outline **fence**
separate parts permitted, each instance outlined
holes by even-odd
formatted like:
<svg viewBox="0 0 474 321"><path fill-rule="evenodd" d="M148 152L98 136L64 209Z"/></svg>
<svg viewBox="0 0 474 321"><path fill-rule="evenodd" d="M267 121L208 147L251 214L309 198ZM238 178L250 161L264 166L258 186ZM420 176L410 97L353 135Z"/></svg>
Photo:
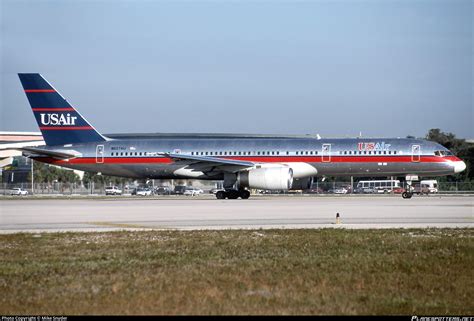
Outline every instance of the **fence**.
<svg viewBox="0 0 474 321"><path fill-rule="evenodd" d="M105 188L110 185L99 183L82 184L80 183L58 183L38 183L34 184L33 189L30 183L20 183L16 184L4 183L0 184L0 195L10 195L13 188L21 188L27 190L29 194L42 195L105 195ZM320 194L343 193L356 193L357 181L352 188L350 182L321 182L315 181L311 189L303 191L255 191L259 193L277 194L284 193L315 193ZM438 189L439 193L447 193L458 194L474 192L474 182L438 182ZM131 194L136 185L118 184L116 186L123 191L123 195ZM217 182L213 183L207 182L207 186L199 186L206 193L216 186ZM404 181L401 184L402 189L406 187ZM167 185L173 190L175 186Z"/></svg>

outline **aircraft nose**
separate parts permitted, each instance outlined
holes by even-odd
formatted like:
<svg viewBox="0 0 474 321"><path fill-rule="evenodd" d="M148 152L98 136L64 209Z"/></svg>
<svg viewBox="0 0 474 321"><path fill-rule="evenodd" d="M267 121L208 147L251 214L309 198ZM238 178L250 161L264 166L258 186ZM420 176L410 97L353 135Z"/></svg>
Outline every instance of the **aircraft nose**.
<svg viewBox="0 0 474 321"><path fill-rule="evenodd" d="M465 162L461 161L458 161L454 162L454 171L455 173L459 173L465 170L466 169L466 165Z"/></svg>

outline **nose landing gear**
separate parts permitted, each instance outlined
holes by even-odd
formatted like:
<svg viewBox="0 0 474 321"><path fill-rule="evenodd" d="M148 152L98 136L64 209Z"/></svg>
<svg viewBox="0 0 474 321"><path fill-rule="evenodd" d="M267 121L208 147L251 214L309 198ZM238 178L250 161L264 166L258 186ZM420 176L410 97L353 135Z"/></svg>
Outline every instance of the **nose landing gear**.
<svg viewBox="0 0 474 321"><path fill-rule="evenodd" d="M402 198L405 199L411 199L414 193L414 188L412 185L413 180L417 181L418 180L418 176L414 175L407 175L406 178L406 191L402 193Z"/></svg>
<svg viewBox="0 0 474 321"><path fill-rule="evenodd" d="M402 193L402 198L407 199L408 199L412 198L413 194L414 193L408 192L406 192L406 191Z"/></svg>

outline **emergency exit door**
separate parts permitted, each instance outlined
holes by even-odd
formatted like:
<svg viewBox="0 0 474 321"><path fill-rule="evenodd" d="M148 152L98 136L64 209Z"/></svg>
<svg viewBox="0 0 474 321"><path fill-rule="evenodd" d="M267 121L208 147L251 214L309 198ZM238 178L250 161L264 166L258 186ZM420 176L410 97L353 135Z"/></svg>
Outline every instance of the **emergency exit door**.
<svg viewBox="0 0 474 321"><path fill-rule="evenodd" d="M419 145L412 145L412 162L420 162L421 154L421 146Z"/></svg>
<svg viewBox="0 0 474 321"><path fill-rule="evenodd" d="M104 145L97 145L96 150L96 163L104 163Z"/></svg>
<svg viewBox="0 0 474 321"><path fill-rule="evenodd" d="M322 147L322 162L330 162L331 160L331 144L323 144Z"/></svg>

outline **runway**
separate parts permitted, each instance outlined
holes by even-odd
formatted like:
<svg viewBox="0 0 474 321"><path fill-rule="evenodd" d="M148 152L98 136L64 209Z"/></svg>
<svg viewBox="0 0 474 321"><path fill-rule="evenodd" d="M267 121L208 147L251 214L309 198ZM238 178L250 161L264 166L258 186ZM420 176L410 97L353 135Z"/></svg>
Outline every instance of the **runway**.
<svg viewBox="0 0 474 321"><path fill-rule="evenodd" d="M248 200L217 200L208 196L182 198L169 197L145 199L140 198L62 199L8 199L0 200L0 233L33 232L135 230L162 229L194 230L203 229L249 229L290 228L419 228L435 227L439 228L474 227L474 197L457 197L445 196L415 197L407 201L399 197L353 197L347 196L335 197L289 197L285 196L271 197L254 197ZM336 213L340 213L341 224L336 224Z"/></svg>

